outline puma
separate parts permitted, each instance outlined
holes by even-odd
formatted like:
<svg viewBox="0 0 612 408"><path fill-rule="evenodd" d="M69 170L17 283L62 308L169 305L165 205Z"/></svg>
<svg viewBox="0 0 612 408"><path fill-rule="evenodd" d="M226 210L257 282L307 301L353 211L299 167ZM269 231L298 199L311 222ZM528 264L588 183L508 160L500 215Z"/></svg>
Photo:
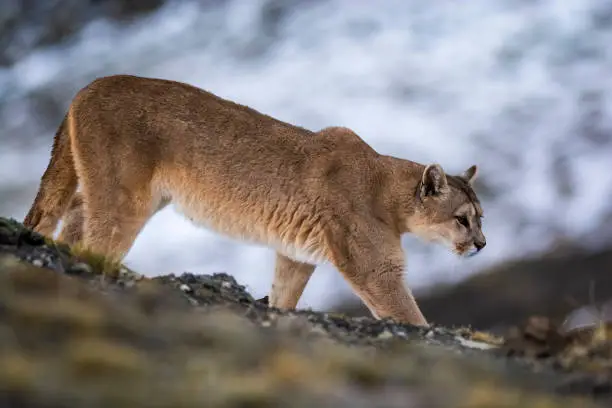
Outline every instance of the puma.
<svg viewBox="0 0 612 408"><path fill-rule="evenodd" d="M475 164L459 175L446 174L438 163L426 165L378 153L347 127L333 127L312 131L289 124L195 87L176 81L121 75L98 78L76 94L56 134L49 163L32 206L23 224L44 235L51 236L63 216L63 226L57 239L73 245L78 242L89 249L120 261L128 252L138 234L155 213L171 203L190 220L229 237L270 247L276 251L275 271L269 299L270 306L294 310L316 265L328 261L339 271L377 319L389 317L397 321L423 326L429 326L404 280L404 256L400 236L410 232L424 240L443 242L461 257L479 252L486 244L481 227L482 208L472 186L478 169Z"/></svg>

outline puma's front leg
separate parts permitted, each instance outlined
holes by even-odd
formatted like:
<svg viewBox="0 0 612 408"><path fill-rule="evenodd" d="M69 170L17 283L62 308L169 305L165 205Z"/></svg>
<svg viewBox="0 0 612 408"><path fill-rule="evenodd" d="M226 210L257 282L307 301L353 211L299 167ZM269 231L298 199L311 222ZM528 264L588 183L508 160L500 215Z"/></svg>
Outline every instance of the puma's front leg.
<svg viewBox="0 0 612 408"><path fill-rule="evenodd" d="M269 302L269 306L284 309L295 309L304 289L310 278L315 268L315 265L295 261L277 252L274 277Z"/></svg>
<svg viewBox="0 0 612 408"><path fill-rule="evenodd" d="M417 304L414 297L404 281L404 255L399 237L383 230L372 230L372 228L361 228L353 225L351 233L346 235L347 229L343 229L344 234L340 244L332 249L334 264L376 318L392 317L395 321L421 326L428 326L428 323Z"/></svg>
<svg viewBox="0 0 612 408"><path fill-rule="evenodd" d="M428 326L428 322L423 315L411 291L404 282L403 272L404 268L402 264L387 260L387 261L372 262L367 268L367 275L364 280L355 277L352 282L358 282L358 284L352 283L357 293L362 299L376 318L381 318L390 317L398 321L420 326Z"/></svg>

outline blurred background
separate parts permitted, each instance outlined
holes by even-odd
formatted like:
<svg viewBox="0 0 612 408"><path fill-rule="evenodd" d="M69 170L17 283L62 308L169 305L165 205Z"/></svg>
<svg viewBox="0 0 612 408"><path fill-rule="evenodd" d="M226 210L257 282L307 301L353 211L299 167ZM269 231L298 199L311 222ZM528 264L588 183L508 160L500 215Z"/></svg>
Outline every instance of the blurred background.
<svg viewBox="0 0 612 408"><path fill-rule="evenodd" d="M380 152L424 163L438 162L450 173L459 173L474 163L481 167L476 188L485 210L484 229L488 244L484 252L471 259L459 259L443 248L405 237L408 280L430 321L490 327L500 323L511 323L531 313L559 315L595 296L599 299L612 294L612 3L607 0L485 0L424 2L416 0L137 0L3 0L0 4L0 214L22 220L35 195L40 178L48 162L53 135L75 92L97 77L122 73L184 81L286 121L314 130L333 125L350 127ZM127 265L146 274L226 272L233 275L257 297L266 296L272 281L274 253L265 248L246 245L193 226L169 207L151 219L125 260ZM368 315L333 266L318 267L298 306Z"/></svg>

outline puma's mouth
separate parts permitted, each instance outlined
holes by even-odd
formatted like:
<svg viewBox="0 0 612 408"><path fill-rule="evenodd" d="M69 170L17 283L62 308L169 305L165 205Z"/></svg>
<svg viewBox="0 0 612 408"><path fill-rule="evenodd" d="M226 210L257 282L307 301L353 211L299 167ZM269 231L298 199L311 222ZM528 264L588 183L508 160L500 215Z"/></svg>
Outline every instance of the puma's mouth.
<svg viewBox="0 0 612 408"><path fill-rule="evenodd" d="M472 257L479 253L480 251L476 247L472 246L467 252L466 250L465 256L468 257Z"/></svg>
<svg viewBox="0 0 612 408"><path fill-rule="evenodd" d="M461 244L456 244L454 247L454 252L458 255L464 257L471 257L475 255L479 252L479 249L471 243L459 243Z"/></svg>

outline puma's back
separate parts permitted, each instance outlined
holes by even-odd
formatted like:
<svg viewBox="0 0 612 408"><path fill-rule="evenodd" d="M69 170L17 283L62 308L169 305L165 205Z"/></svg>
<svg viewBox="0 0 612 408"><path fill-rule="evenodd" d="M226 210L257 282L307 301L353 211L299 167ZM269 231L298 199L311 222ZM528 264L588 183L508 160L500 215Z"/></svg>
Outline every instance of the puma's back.
<svg viewBox="0 0 612 408"><path fill-rule="evenodd" d="M98 79L79 92L74 100L69 113L72 125L78 127L75 139L84 145L90 145L99 154L112 151L116 160L128 159L124 166L146 160L155 166L168 164L178 168L201 168L208 173L227 172L237 176L257 176L256 168L262 165L262 159L267 158L264 168L283 167L286 171L289 164L302 165L302 149L313 132L279 121L252 109L218 97L201 89L174 81L126 76L114 76Z"/></svg>

